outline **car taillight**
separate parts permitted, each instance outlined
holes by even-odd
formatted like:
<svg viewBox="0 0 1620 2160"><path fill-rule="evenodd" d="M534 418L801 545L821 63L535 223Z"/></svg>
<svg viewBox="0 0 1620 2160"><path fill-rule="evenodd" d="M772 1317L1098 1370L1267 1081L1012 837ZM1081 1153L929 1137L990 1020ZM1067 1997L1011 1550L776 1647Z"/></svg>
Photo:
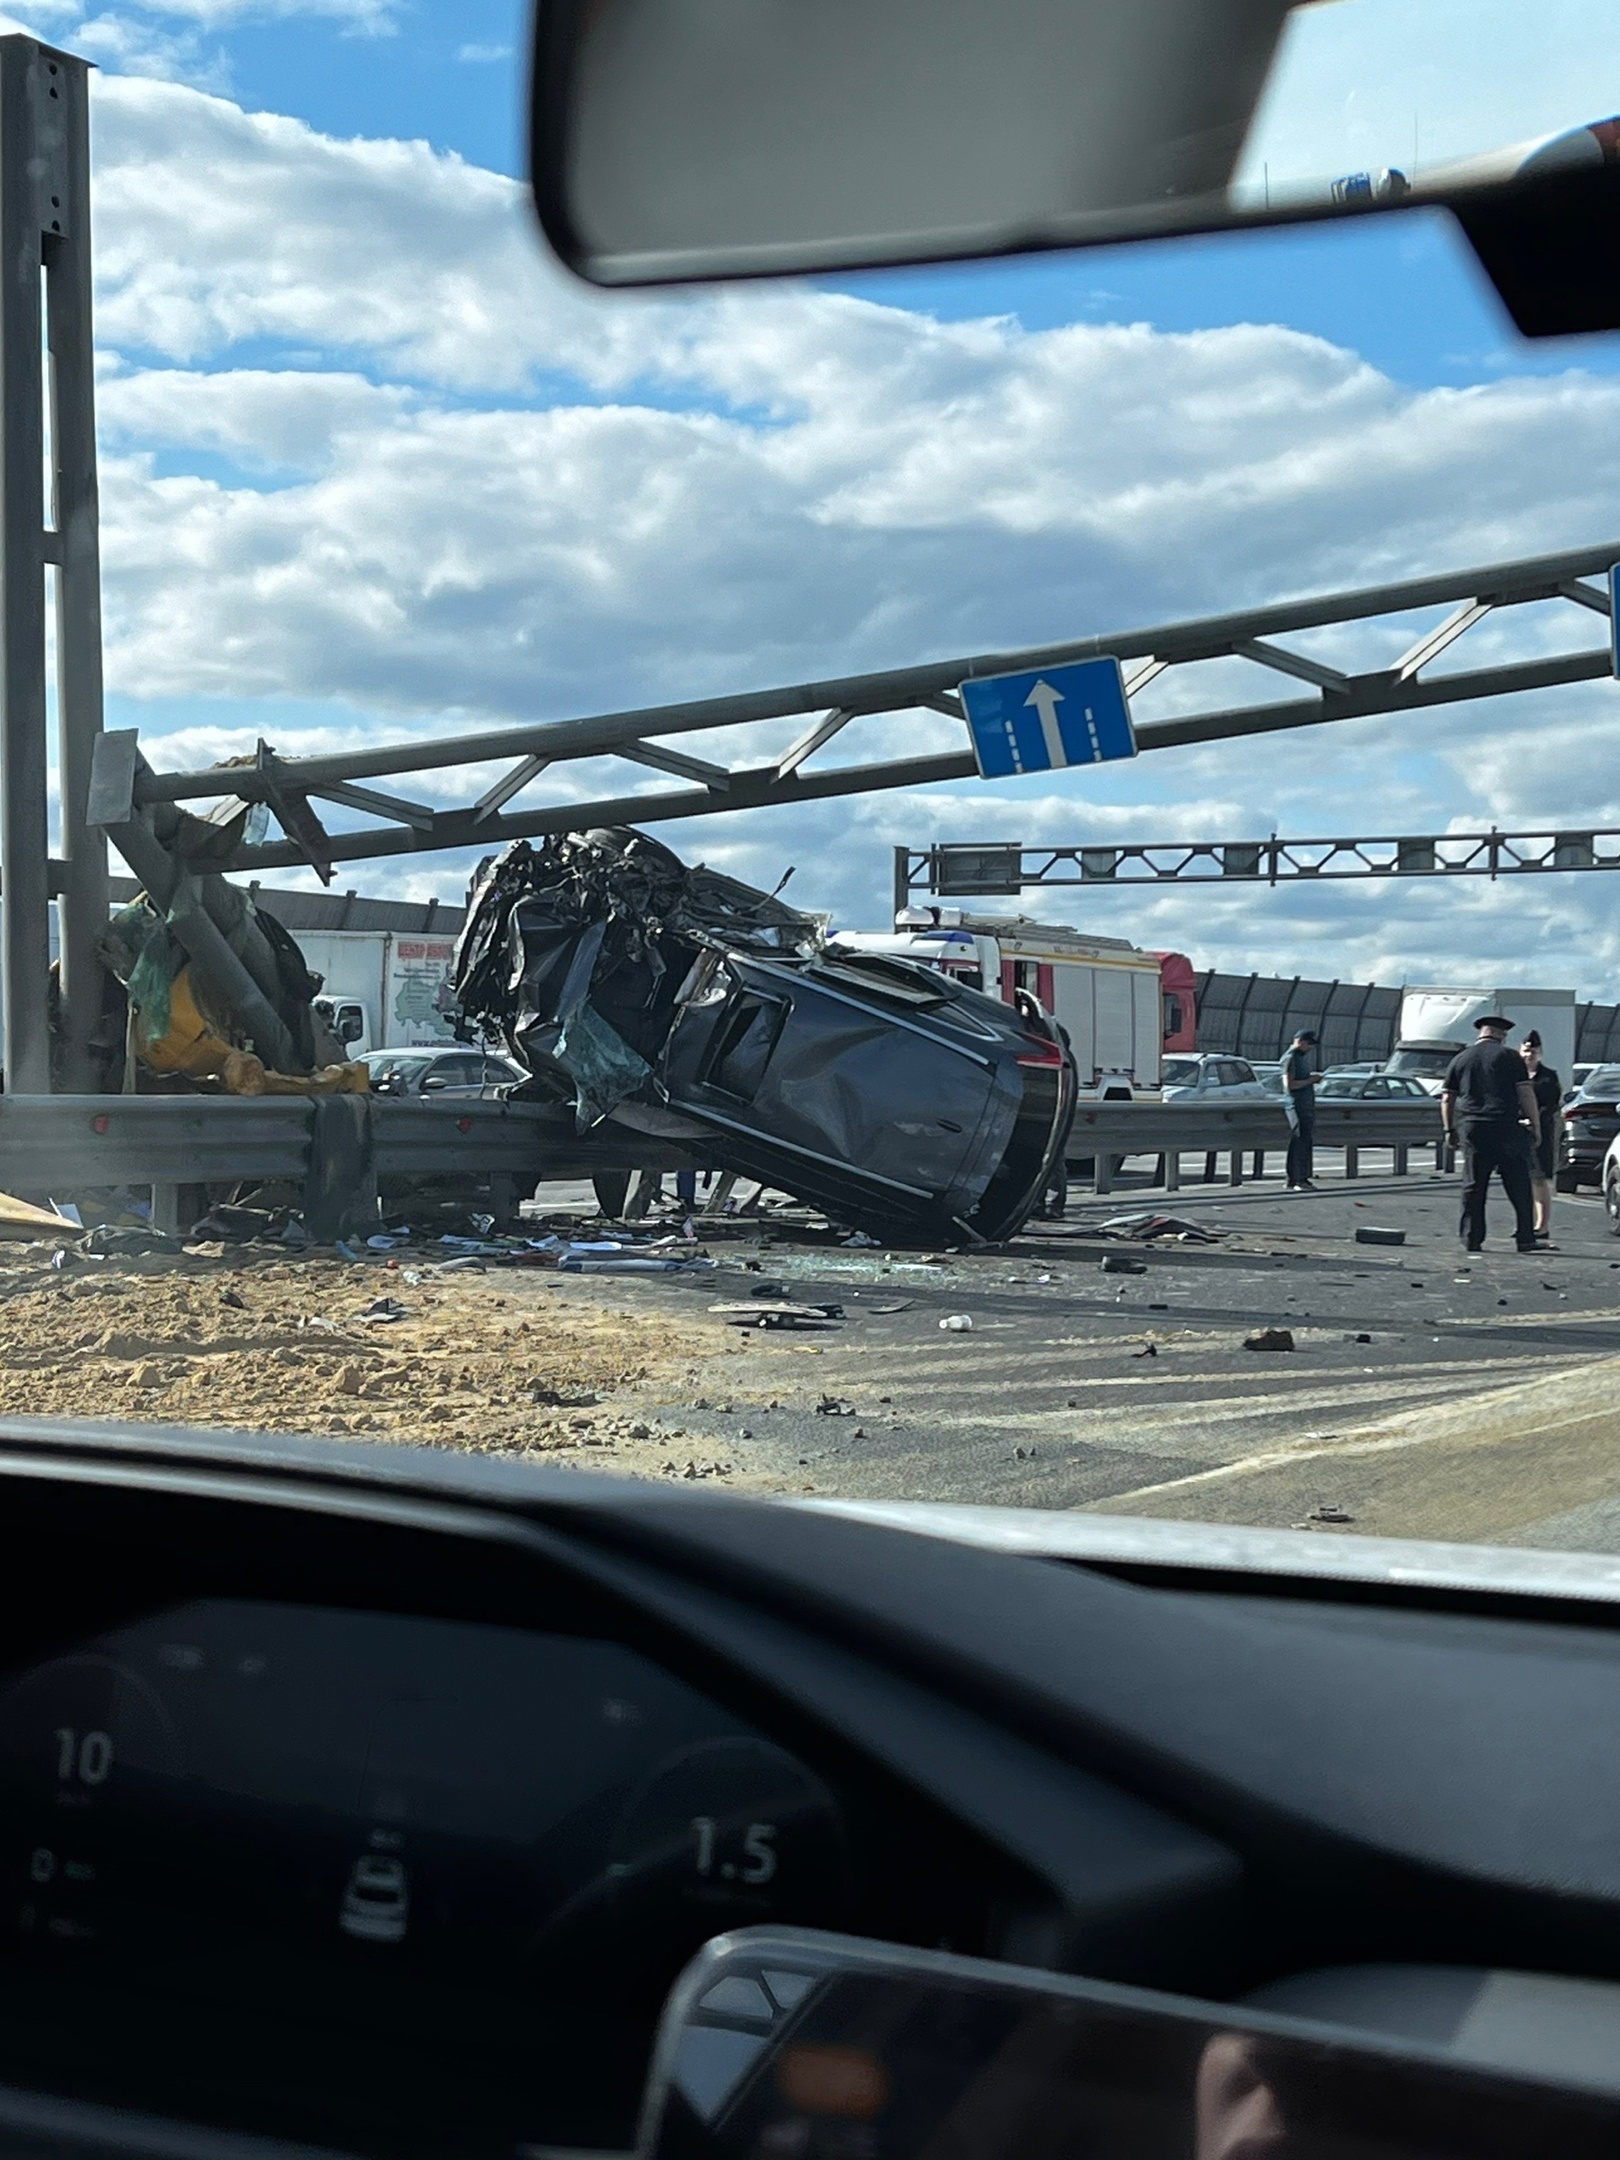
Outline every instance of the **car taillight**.
<svg viewBox="0 0 1620 2160"><path fill-rule="evenodd" d="M1570 1106L1566 1113L1566 1118L1573 1118L1603 1115L1614 1115L1618 1106L1613 1103L1587 1102Z"/></svg>
<svg viewBox="0 0 1620 2160"><path fill-rule="evenodd" d="M1064 1054L1058 1043L1029 1040L1018 1054L1016 1060L1018 1066L1040 1068L1061 1067L1065 1062Z"/></svg>

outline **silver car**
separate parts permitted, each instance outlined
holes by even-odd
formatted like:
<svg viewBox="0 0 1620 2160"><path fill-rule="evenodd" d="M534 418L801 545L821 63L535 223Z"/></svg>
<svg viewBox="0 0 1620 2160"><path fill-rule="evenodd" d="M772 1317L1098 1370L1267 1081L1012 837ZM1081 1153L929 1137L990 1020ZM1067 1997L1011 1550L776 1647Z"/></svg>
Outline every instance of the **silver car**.
<svg viewBox="0 0 1620 2160"><path fill-rule="evenodd" d="M1223 1054L1174 1055L1162 1061L1161 1076L1164 1101L1226 1102L1268 1100L1268 1092L1248 1061Z"/></svg>
<svg viewBox="0 0 1620 2160"><path fill-rule="evenodd" d="M510 1059L477 1050L457 1048L443 1051L416 1049L381 1050L366 1053L362 1061L369 1067L372 1092L388 1096L428 1100L488 1097L528 1076Z"/></svg>

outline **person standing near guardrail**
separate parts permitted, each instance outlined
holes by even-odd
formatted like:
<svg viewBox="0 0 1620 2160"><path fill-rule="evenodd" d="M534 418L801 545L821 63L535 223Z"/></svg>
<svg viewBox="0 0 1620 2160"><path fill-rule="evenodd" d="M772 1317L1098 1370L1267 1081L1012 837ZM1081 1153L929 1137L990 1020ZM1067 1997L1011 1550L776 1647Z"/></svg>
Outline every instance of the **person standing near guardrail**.
<svg viewBox="0 0 1620 2160"><path fill-rule="evenodd" d="M1501 1015L1486 1015L1475 1019L1476 1042L1454 1059L1443 1081L1439 1103L1446 1142L1456 1147L1459 1121L1466 1154L1459 1229L1466 1251L1477 1254L1485 1245L1486 1195L1493 1170L1498 1174L1516 1216L1516 1246L1521 1255L1538 1252L1532 1194L1533 1146L1540 1142L1540 1112L1524 1059L1504 1041L1514 1022Z"/></svg>
<svg viewBox="0 0 1620 2160"><path fill-rule="evenodd" d="M1535 1143L1532 1171L1532 1188L1537 1242L1546 1247L1550 1242L1550 1216L1556 1168L1556 1156L1563 1087L1560 1075L1544 1062L1542 1039L1538 1030L1532 1029L1525 1036L1519 1048L1537 1103L1540 1120L1539 1140Z"/></svg>
<svg viewBox="0 0 1620 2160"><path fill-rule="evenodd" d="M1307 1029L1297 1032L1283 1063L1282 1074L1285 1092L1285 1108L1290 1127L1286 1169L1288 1191L1313 1191L1314 1160L1315 1068L1316 1035Z"/></svg>

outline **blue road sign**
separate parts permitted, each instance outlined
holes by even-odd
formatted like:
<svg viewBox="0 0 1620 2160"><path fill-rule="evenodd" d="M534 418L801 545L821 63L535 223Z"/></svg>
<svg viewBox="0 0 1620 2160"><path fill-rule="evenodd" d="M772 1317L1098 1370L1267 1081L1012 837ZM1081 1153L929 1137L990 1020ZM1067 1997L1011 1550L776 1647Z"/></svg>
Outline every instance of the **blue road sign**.
<svg viewBox="0 0 1620 2160"><path fill-rule="evenodd" d="M959 686L981 775L997 778L1129 758L1138 754L1119 662L1109 657L1050 668L965 681Z"/></svg>

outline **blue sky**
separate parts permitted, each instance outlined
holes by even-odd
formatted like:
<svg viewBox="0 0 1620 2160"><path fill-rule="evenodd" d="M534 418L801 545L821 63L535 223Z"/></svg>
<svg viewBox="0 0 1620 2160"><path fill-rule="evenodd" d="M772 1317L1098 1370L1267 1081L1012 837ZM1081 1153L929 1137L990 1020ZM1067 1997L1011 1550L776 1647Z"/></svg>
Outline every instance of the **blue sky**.
<svg viewBox="0 0 1620 2160"><path fill-rule="evenodd" d="M546 262L520 194L524 15L510 0L290 0L43 0L27 25L100 61L95 116L110 718L140 728L156 764L204 763L268 737L287 752L538 719L1071 636L1620 536L1620 340L1519 341L1444 213L1425 210L1353 224L723 292L598 297ZM1601 686L1503 707L1155 757L1048 791L976 785L670 828L675 843L767 884L797 861L796 896L866 927L882 918L893 843L1000 835L1038 840L1426 830L1571 818L1620 824L1617 694ZM1465 964L1616 995L1620 948L1602 879L1548 883L1544 898L1462 888L1086 897L1090 924L1226 966L1426 980ZM345 873L364 887L455 895L465 865L432 856ZM1502 86L1484 82L1473 110L1425 108L1424 131L1466 149ZM896 748L953 737L942 719L898 716L869 735ZM1613 111L1613 94L1584 54L1580 94ZM581 778L609 793L637 784L621 764ZM1547 0L1585 23L1600 0Z"/></svg>
<svg viewBox="0 0 1620 2160"><path fill-rule="evenodd" d="M1404 383L1466 383L1503 373L1551 373L1575 366L1614 371L1620 341L1586 339L1532 344L1517 337L1448 214L1421 211L1345 226L1081 251L851 278L841 288L951 320L1006 313L1033 330L1079 321L1142 320L1173 332L1256 320L1284 323L1351 347ZM366 35L306 18L243 24L218 37L234 92L248 108L297 114L320 130L341 135L418 135L479 165L518 176L525 170L522 52L529 10L513 0L408 0L393 36Z"/></svg>

